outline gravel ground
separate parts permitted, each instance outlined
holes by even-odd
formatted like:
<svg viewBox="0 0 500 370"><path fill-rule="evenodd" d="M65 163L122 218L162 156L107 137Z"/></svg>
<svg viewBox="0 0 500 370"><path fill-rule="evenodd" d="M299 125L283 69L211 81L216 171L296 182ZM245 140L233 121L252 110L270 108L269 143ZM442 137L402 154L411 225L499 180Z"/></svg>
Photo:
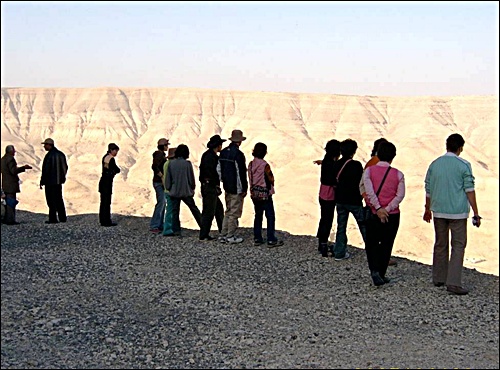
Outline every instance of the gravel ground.
<svg viewBox="0 0 500 370"><path fill-rule="evenodd" d="M1 368L327 368L499 368L499 277L464 268L463 282L472 291L466 296L456 296L432 285L430 266L399 257L397 267L389 267L390 283L378 288L371 285L364 250L349 246L354 257L343 262L319 256L315 238L278 232L286 244L280 248L253 247L251 229L242 229L243 244L225 245L215 242L199 242L196 230L183 230L183 238L151 234L148 230L149 218L116 215L117 227L101 228L95 214L70 216L66 224L45 225L46 215L18 211L19 226L1 226Z"/></svg>

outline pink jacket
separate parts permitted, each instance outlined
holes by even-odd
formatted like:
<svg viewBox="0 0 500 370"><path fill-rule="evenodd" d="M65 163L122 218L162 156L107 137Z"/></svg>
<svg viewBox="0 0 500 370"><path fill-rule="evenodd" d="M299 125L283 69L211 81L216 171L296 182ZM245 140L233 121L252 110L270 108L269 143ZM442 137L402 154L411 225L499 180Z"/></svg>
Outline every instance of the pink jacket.
<svg viewBox="0 0 500 370"><path fill-rule="evenodd" d="M385 208L389 214L400 213L399 205L405 196L405 183L403 173L395 168L391 168L377 198L376 193L379 188L383 178L390 164L387 162L380 161L375 165L367 167L363 175L363 180L369 202L373 212L374 212L381 207Z"/></svg>

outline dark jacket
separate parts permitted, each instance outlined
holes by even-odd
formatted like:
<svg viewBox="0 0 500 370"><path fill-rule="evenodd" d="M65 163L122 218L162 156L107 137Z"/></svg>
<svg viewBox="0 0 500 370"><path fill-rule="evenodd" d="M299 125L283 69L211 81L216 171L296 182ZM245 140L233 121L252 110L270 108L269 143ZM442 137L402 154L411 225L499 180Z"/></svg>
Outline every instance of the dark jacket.
<svg viewBox="0 0 500 370"><path fill-rule="evenodd" d="M199 179L202 185L205 184L209 184L215 186L220 186L220 180L219 175L217 171L217 166L219 162L219 157L213 149L209 149L202 155L199 168Z"/></svg>
<svg viewBox="0 0 500 370"><path fill-rule="evenodd" d="M48 151L44 158L42 166L42 172L40 184L43 185L60 185L65 183L68 167L65 154L59 150L54 146L50 151Z"/></svg>
<svg viewBox="0 0 500 370"><path fill-rule="evenodd" d="M231 143L229 146L222 150L219 159L221 174L221 180L222 180L224 189L227 193L234 194L246 193L248 189L247 172L246 161L243 153L235 143Z"/></svg>
<svg viewBox="0 0 500 370"><path fill-rule="evenodd" d="M9 194L20 193L19 178L18 174L25 171L25 167L17 167L17 163L13 155L7 153L1 158L1 162L2 188L5 194Z"/></svg>
<svg viewBox="0 0 500 370"><path fill-rule="evenodd" d="M166 155L164 151L158 150L153 153L153 160L152 165L151 167L154 173L153 180L153 182L157 183L158 182L163 184L162 177L161 177L157 175L159 172L163 173L163 168L166 161Z"/></svg>
<svg viewBox="0 0 500 370"><path fill-rule="evenodd" d="M112 193L112 188L114 176L118 173L120 173L120 168L116 164L115 158L108 153L102 158L102 173L101 178L99 182L99 187L98 189L100 193ZM107 162L106 160L108 156L111 156Z"/></svg>
<svg viewBox="0 0 500 370"><path fill-rule="evenodd" d="M334 164L337 162L330 157L332 156L326 156L326 154L323 160L322 159L321 170L321 175L320 180L321 184L329 186L334 186L336 183L334 169Z"/></svg>
<svg viewBox="0 0 500 370"><path fill-rule="evenodd" d="M362 206L362 197L359 190L359 185L363 172L363 166L359 161L351 160L343 169L339 177L339 181L334 180L336 184L335 195L335 201L339 204ZM336 177L342 167L349 158L343 157L334 163L333 170L334 176Z"/></svg>

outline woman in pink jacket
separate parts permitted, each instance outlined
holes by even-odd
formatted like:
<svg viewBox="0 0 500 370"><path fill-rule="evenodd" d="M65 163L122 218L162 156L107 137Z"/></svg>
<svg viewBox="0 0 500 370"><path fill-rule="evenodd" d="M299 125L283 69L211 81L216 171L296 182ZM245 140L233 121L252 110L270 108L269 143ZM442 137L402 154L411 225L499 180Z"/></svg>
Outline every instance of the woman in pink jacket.
<svg viewBox="0 0 500 370"><path fill-rule="evenodd" d="M374 285L379 286L391 281L385 276L400 222L400 211L399 206L405 195L405 185L404 176L402 172L390 166L396 154L396 147L391 142L382 142L378 148L377 155L380 161L376 164L367 168L363 175L363 180L367 196L372 212L372 217L366 221L366 242L365 247L369 268Z"/></svg>

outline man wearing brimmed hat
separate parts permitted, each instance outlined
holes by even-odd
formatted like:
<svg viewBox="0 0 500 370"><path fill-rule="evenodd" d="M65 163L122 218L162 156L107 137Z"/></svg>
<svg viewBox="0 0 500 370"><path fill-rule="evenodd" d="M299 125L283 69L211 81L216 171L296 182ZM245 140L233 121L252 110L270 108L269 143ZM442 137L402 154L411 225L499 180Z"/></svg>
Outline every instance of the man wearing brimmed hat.
<svg viewBox="0 0 500 370"><path fill-rule="evenodd" d="M18 174L24 172L32 167L28 165L18 167L14 157L16 153L15 147L12 145L7 145L5 149L5 154L1 159L1 164L0 164L2 179L2 189L5 195L6 207L5 218L2 222L8 225L16 225L20 223L16 221L15 208L18 202L15 194L20 192L20 180Z"/></svg>
<svg viewBox="0 0 500 370"><path fill-rule="evenodd" d="M61 222L67 222L67 217L62 192L62 185L65 184L68 167L65 154L59 150L54 145L54 139L48 138L42 143L47 153L44 158L42 166L42 173L40 183L40 190L45 185L45 191L46 201L49 208L49 220L44 222L50 224Z"/></svg>
<svg viewBox="0 0 500 370"><path fill-rule="evenodd" d="M220 178L217 169L219 158L218 154L222 149L222 144L227 140L221 138L220 135L213 135L207 145L208 150L202 155L199 170L199 179L201 183L201 192L203 201L201 222L199 240L208 241L215 239L209 235L214 216L215 216L219 231L221 233L224 216L224 211L222 203L218 197L221 193L220 184Z"/></svg>
<svg viewBox="0 0 500 370"><path fill-rule="evenodd" d="M238 227L238 220L242 214L244 197L247 195L248 186L246 160L244 154L239 148L242 142L246 139L241 130L233 130L229 139L231 142L228 147L221 151L219 162L221 178L225 192L226 210L222 226L220 242L240 243L244 240L236 235L236 231Z"/></svg>
<svg viewBox="0 0 500 370"><path fill-rule="evenodd" d="M156 203L153 215L150 222L150 231L154 233L160 233L163 229L165 209L165 202L164 187L162 179L163 177L163 168L166 161L166 155L165 153L168 149L169 145L169 140L165 138L158 139L157 149L153 154L152 169L154 174L153 177L153 185L156 196Z"/></svg>
<svg viewBox="0 0 500 370"><path fill-rule="evenodd" d="M116 164L115 158L120 148L114 143L110 143L108 146L108 150L102 159L102 173L98 189L101 197L99 213L99 221L101 225L105 227L116 226L116 223L112 222L110 208L111 208L111 204L113 181L116 174L120 173L120 169Z"/></svg>

